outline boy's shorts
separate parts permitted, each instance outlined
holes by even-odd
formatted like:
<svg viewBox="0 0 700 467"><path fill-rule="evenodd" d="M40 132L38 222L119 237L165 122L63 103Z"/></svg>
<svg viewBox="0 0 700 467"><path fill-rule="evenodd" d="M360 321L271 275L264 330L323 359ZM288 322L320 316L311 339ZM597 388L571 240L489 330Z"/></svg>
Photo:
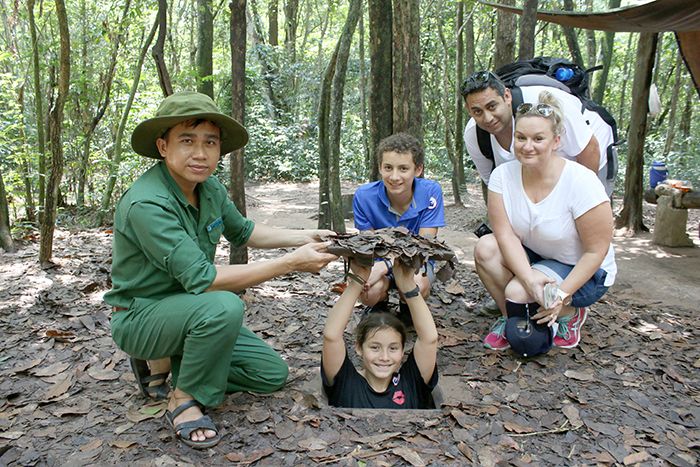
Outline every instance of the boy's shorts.
<svg viewBox="0 0 700 467"><path fill-rule="evenodd" d="M607 291L609 287L604 285L607 274L603 269L598 269L595 274L574 293L572 297L571 306L578 308L581 307L587 307L598 301ZM556 280L558 285L562 283L574 267L551 259L545 259L527 247L523 246L533 269L540 271L549 277Z"/></svg>

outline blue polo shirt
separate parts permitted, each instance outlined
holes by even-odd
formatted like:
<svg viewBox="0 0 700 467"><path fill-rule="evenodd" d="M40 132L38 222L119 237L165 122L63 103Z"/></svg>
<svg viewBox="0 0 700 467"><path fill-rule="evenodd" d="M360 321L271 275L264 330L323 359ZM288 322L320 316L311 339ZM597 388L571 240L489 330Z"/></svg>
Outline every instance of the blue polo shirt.
<svg viewBox="0 0 700 467"><path fill-rule="evenodd" d="M421 178L415 178L413 186L413 199L407 211L400 215L392 209L382 180L365 184L356 189L353 200L354 223L356 228L362 231L390 227L404 226L413 233L418 234L420 228L436 228L445 226L443 197L441 187L437 182Z"/></svg>

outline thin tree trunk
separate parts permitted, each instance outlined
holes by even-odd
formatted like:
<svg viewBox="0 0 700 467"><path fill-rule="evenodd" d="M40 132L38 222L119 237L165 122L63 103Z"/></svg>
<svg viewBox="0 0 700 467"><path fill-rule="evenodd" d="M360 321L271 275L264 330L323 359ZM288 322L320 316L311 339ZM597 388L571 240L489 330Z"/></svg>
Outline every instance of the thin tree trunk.
<svg viewBox="0 0 700 467"><path fill-rule="evenodd" d="M579 46L577 37L576 32L573 28L561 26L564 33L569 50L571 54L572 60L579 65L584 66L584 63L581 51ZM564 0L564 11L574 11L573 0Z"/></svg>
<svg viewBox="0 0 700 467"><path fill-rule="evenodd" d="M332 90L330 104L330 119L329 123L330 149L329 174L330 203L331 221L332 229L340 233L345 233L344 215L342 205L340 178L340 144L343 110L344 90L347 72L347 67L352 40L362 9L363 0L350 0L347 18L338 43L338 51L332 83Z"/></svg>
<svg viewBox="0 0 700 467"><path fill-rule="evenodd" d="M197 51L196 56L198 80L197 91L207 95L213 99L214 95L213 70L213 23L212 0L197 0Z"/></svg>
<svg viewBox="0 0 700 467"><path fill-rule="evenodd" d="M63 157L61 137L64 107L68 92L70 80L70 41L67 15L64 0L55 0L60 42L58 91L54 105L50 112L49 139L51 145L52 163L48 182L44 208L44 217L41 227L41 236L39 252L39 261L43 268L51 265L53 242L53 235L55 227L56 205L59 195L59 191L63 168Z"/></svg>
<svg viewBox="0 0 700 467"><path fill-rule="evenodd" d="M616 221L616 228L625 227L630 234L648 230L644 224L642 215L643 185L644 145L646 132L649 92L654 64L654 60L658 37L656 33L641 33L638 40L637 55L632 95L633 95L630 122L630 131L628 135L629 147L625 180L623 207Z"/></svg>
<svg viewBox="0 0 700 467"><path fill-rule="evenodd" d="M371 170L371 153L369 145L369 132L367 124L368 115L367 102L367 76L365 58L365 38L364 17L361 13L359 20L359 61L360 83L361 115L362 142L365 164L368 175Z"/></svg>
<svg viewBox="0 0 700 467"><path fill-rule="evenodd" d="M81 156L81 161L78 174L78 186L76 203L78 207L84 206L85 190L85 186L87 182L87 176L91 143L95 131L110 104L111 98L111 88L116 70L117 61L119 49L122 41L124 29L127 25L127 20L131 2L128 0L125 3L121 19L118 25L118 30L112 39L113 46L110 57L110 61L106 72L101 75L101 80L99 88L100 95L94 115L89 116L89 120L84 128L84 138ZM87 56L87 50L83 49L83 55L86 59ZM86 47L86 40L83 40L83 46ZM82 70L85 71L85 65ZM87 95L87 89L84 94Z"/></svg>
<svg viewBox="0 0 700 467"><path fill-rule="evenodd" d="M605 91L606 88L614 50L615 33L610 31L605 33L604 38L604 44L601 48L601 59L603 67L596 77L595 84L592 97L595 102L603 104ZM620 6L621 0L609 0L608 9L614 9Z"/></svg>
<svg viewBox="0 0 700 467"><path fill-rule="evenodd" d="M243 125L245 124L245 107L246 103L245 92L246 39L247 34L246 11L246 0L233 0L229 5L231 13L230 22L231 78L232 116ZM242 148L229 154L230 166L230 195L232 200L241 214L246 217L247 211L245 196L245 169L244 160L245 150ZM246 246L235 247L231 245L229 260L230 264L246 264L248 260L248 251Z"/></svg>
<svg viewBox="0 0 700 467"><path fill-rule="evenodd" d="M173 94L173 90L170 77L164 58L164 46L167 33L167 0L158 0L158 12L157 16L158 26L158 37L156 43L151 52L156 64L161 88L165 97Z"/></svg>
<svg viewBox="0 0 700 467"><path fill-rule="evenodd" d="M452 188L455 205L463 205L460 194L459 175L459 163L456 150L454 150L452 133L452 124L453 120L450 115L450 109L452 108L454 87L450 85L449 76L449 66L450 60L448 44L445 38L441 17L437 22L438 35L442 46L443 52L442 62L444 66L442 73L443 78L442 83L442 89L440 93L443 97L442 99L441 112L443 116L444 144L449 158L452 164ZM460 139L457 135L455 139Z"/></svg>
<svg viewBox="0 0 700 467"><path fill-rule="evenodd" d="M419 0L394 0L393 9L393 41L394 45L393 58L393 132L405 131L416 137L419 141L423 142L422 109L422 92L421 73Z"/></svg>
<svg viewBox="0 0 700 467"><path fill-rule="evenodd" d="M685 103L679 126L679 129L685 145L690 135L691 124L692 120L693 103L696 95L696 92L694 86L687 86L687 89Z"/></svg>
<svg viewBox="0 0 700 467"><path fill-rule="evenodd" d="M596 50L597 46L596 41L595 30L591 29L585 29L586 43L587 57L588 59L587 64L587 68L591 68L597 65L596 62ZM593 12L593 0L586 0L586 12Z"/></svg>
<svg viewBox="0 0 700 467"><path fill-rule="evenodd" d="M623 121L624 112L626 109L626 99L627 83L630 81L629 76L629 64L631 63L634 52L632 45L632 41L634 34L630 33L628 36L628 41L626 51L627 51L623 67L622 80L622 89L620 95L620 102L618 110L618 116L617 121L619 129L625 128Z"/></svg>
<svg viewBox="0 0 700 467"><path fill-rule="evenodd" d="M670 114L668 118L667 133L663 151L663 158L667 157L671 150L673 145L675 133L676 119L676 110L679 105L679 98L681 85L682 57L680 53L678 53L676 59L674 76L675 74L674 84L672 90L672 94L669 100L668 108L670 108Z"/></svg>
<svg viewBox="0 0 700 467"><path fill-rule="evenodd" d="M460 92L461 84L464 78L464 2L458 2L457 7L455 28L456 34L455 86L454 90L455 120L454 152L457 159L457 173L453 175L453 179L456 175L458 188L461 189L465 185L464 162L464 147L462 135L464 124L464 112L463 101Z"/></svg>
<svg viewBox="0 0 700 467"><path fill-rule="evenodd" d="M290 57L292 63L296 62L296 41L298 22L298 12L299 0L287 0L284 6L285 20L285 47Z"/></svg>
<svg viewBox="0 0 700 467"><path fill-rule="evenodd" d="M323 76L320 93L318 115L319 141L319 208L318 229L330 229L332 225L331 209L330 204L331 200L330 185L330 161L331 157L330 140L330 107L332 84L333 78L335 71L340 43L338 43L335 48Z"/></svg>
<svg viewBox="0 0 700 467"><path fill-rule="evenodd" d="M524 0L523 7L523 12L520 19L519 44L518 60L526 60L534 57L535 47L535 32L537 20L536 13L537 15L538 0Z"/></svg>
<svg viewBox="0 0 700 467"><path fill-rule="evenodd" d="M368 0L369 12L370 60L371 65L370 72L370 97L369 101L370 121L370 148L373 155L380 140L393 134L392 115L392 74L392 13L391 0ZM379 176L379 170L377 158L373 156L370 173L370 181L378 180Z"/></svg>
<svg viewBox="0 0 700 467"><path fill-rule="evenodd" d="M496 43L493 69L496 69L513 61L516 38L517 24L516 19L514 14L505 12L498 10L497 17L496 36L495 41ZM515 5L515 0L505 0L500 3L507 5Z"/></svg>
<svg viewBox="0 0 700 467"><path fill-rule="evenodd" d="M253 25L251 31L255 54L264 71L263 79L264 83L264 92L268 106L268 111L270 116L274 121L279 119L282 105L280 100L276 96L273 86L273 81L277 80L278 74L277 67L263 50L265 43L260 19L255 1L251 0L249 4L250 19Z"/></svg>
<svg viewBox="0 0 700 467"><path fill-rule="evenodd" d="M97 219L97 225L103 225L105 220L106 215L110 207L112 195L116 182L121 160L122 142L130 111L132 105L137 91L144 62L150 46L154 38L159 25L159 20L157 17L149 34L142 46L137 63L134 66L134 76L126 104L125 104L115 138L114 148L111 162L109 168L109 175L102 198Z"/></svg>
<svg viewBox="0 0 700 467"><path fill-rule="evenodd" d="M0 165L0 247L4 249L7 252L12 252L16 251L11 234L8 203L7 197L2 174L2 168Z"/></svg>
<svg viewBox="0 0 700 467"><path fill-rule="evenodd" d="M268 41L271 46L275 47L279 45L279 36L278 13L278 0L268 0Z"/></svg>
<svg viewBox="0 0 700 467"><path fill-rule="evenodd" d="M44 203L45 189L46 162L45 135L43 101L43 93L41 89L41 71L39 63L39 56L38 45L34 15L34 8L35 0L27 0L27 5L32 52L32 71L35 111L37 138L37 149L39 161L39 191L38 202L41 207Z"/></svg>

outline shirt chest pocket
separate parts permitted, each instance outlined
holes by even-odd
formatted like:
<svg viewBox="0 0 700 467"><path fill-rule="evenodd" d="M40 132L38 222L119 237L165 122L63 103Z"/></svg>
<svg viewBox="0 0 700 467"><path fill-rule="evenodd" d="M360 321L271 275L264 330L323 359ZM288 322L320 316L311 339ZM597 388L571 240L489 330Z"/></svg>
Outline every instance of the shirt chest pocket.
<svg viewBox="0 0 700 467"><path fill-rule="evenodd" d="M223 232L223 221L221 217L217 217L209 222L206 227L207 237L210 243L217 245Z"/></svg>

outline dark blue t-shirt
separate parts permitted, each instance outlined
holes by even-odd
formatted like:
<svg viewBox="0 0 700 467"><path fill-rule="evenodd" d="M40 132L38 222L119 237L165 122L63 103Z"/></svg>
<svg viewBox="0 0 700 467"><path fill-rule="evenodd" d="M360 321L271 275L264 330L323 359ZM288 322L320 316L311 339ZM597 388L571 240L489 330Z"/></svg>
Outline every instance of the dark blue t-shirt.
<svg viewBox="0 0 700 467"><path fill-rule="evenodd" d="M406 361L392 379L392 381L384 392L376 392L362 375L360 375L347 354L341 368L334 379L333 385L329 385L323 370L323 361L321 365L321 374L324 391L331 406L353 408L417 409L431 409L435 408L431 393L438 382L438 371L436 366L428 384L424 382L414 358L412 351Z"/></svg>

